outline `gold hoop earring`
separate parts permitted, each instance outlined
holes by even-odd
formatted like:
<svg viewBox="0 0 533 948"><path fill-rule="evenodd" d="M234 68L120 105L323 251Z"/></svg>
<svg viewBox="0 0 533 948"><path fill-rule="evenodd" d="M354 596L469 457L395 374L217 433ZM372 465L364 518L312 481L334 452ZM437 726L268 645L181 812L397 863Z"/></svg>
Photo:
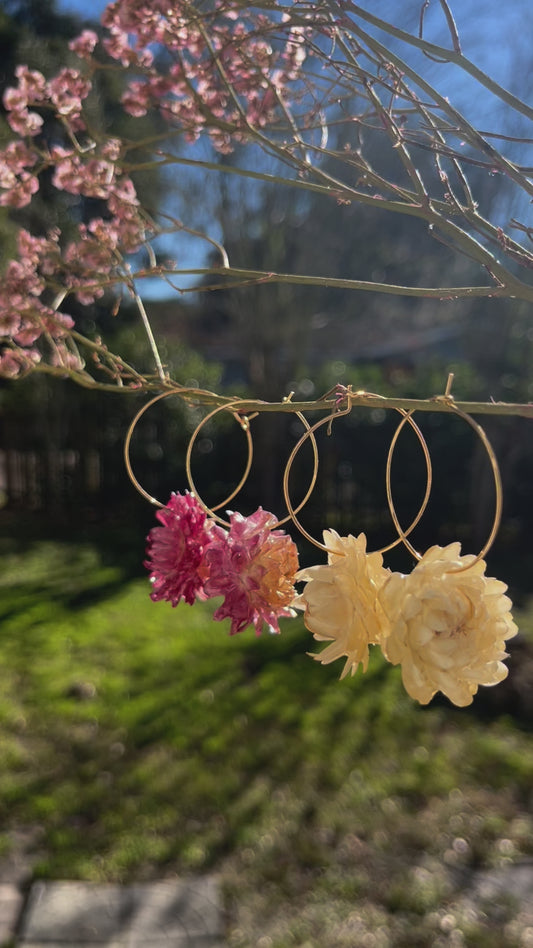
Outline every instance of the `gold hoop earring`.
<svg viewBox="0 0 533 948"><path fill-rule="evenodd" d="M238 486L226 500L211 509L205 504L200 496L193 479L191 467L191 457L193 448L197 438L203 426L221 411L228 410L234 405L239 405L239 400L218 407L211 411L197 426L190 438L186 455L186 475L190 487L203 509L219 523L229 528L230 523L215 515L214 511L225 505L236 496L244 484L248 476L252 460L252 447L250 443L248 463L245 473ZM301 412L297 411L294 413L306 428L306 437L310 437L313 450L313 471L310 485L303 499L296 509L296 513L306 504L315 486L318 470L318 451L315 438L311 431L309 424ZM290 512L285 518L276 521L276 529L292 520L292 516ZM234 411L234 415L244 422L246 434L249 434L249 418L238 416Z"/></svg>
<svg viewBox="0 0 533 948"><path fill-rule="evenodd" d="M142 417L154 404L171 395L183 394L182 389L177 392L164 392L159 394L152 399L137 412L128 429L124 444L124 457L127 473L133 485L141 495L153 505L163 509L165 505L148 493L142 486L134 474L131 463L130 454L131 441L135 428ZM212 512L218 509L231 501L239 492L246 481L251 467L253 455L253 442L247 419L240 416L234 411L234 416L241 426L247 438L248 454L245 470L237 486L232 493L212 510L203 503L197 493L188 472L187 477L191 489L206 512L221 523L225 523ZM192 436L196 436L200 427L214 413L210 414L195 430ZM229 409L233 404L239 404L236 400L221 407ZM190 442L187 453L187 459L190 471Z"/></svg>
<svg viewBox="0 0 533 948"><path fill-rule="evenodd" d="M253 441L250 429L250 418L232 410L240 405L243 400L237 399L216 408L206 415L195 428L188 444L185 463L187 480L190 489L206 513L214 520L223 526L230 527L229 523L214 512L230 503L243 487L249 475L253 458ZM235 489L222 501L211 508L203 501L197 489L193 478L191 462L192 450L200 432L206 423L221 411L230 411L239 423L247 438L248 454L245 470ZM181 389L179 392L168 392L160 393L143 406L134 417L128 429L124 444L124 457L127 473L133 485L140 494L154 506L164 509L164 505L144 489L133 472L130 455L131 440L136 427L141 418L154 404L171 395L183 394ZM314 435L310 432L310 425L301 412L296 411L295 414L307 430L306 434L310 437L313 451L313 470L310 485L304 497L296 509L296 513L306 504L315 486L318 470L318 451ZM291 513L276 523L276 529L292 520Z"/></svg>
<svg viewBox="0 0 533 948"><path fill-rule="evenodd" d="M480 552L466 565L449 570L449 572L462 572L470 568L483 559L491 547L497 534L501 522L503 493L499 466L495 453L483 428L470 416L455 406L450 399L449 405L453 412L467 422L481 440L489 458L493 474L495 487L495 508L493 525L488 538ZM399 522L392 496L391 479L392 458L399 435L404 425L411 420L414 410L407 412L400 422L392 439L387 458L386 475L386 487L388 506L396 529L399 535L400 540L414 557L420 562L422 555L413 546L407 537L413 526L404 531Z"/></svg>
<svg viewBox="0 0 533 948"><path fill-rule="evenodd" d="M352 400L350 397L347 408L339 410L324 418L319 420L304 433L292 451L285 468L283 482L283 489L285 502L289 511L290 517L302 535L315 546L327 553L334 553L341 555L338 551L329 548L315 539L301 524L297 515L303 504L298 508L294 509L290 498L289 485L290 472L296 456L308 437L312 437L318 429L327 424L331 425L334 420L349 413L352 408ZM404 533L406 537L416 527L424 513L428 504L432 485L432 468L430 455L424 437L416 424L410 417L410 413L401 409L397 409L404 417L404 422L408 422L413 429L421 445L426 463L426 489L422 503L415 518ZM396 540L375 552L382 554L394 548L402 542L402 534ZM368 395L372 393L354 393L354 397L358 394Z"/></svg>

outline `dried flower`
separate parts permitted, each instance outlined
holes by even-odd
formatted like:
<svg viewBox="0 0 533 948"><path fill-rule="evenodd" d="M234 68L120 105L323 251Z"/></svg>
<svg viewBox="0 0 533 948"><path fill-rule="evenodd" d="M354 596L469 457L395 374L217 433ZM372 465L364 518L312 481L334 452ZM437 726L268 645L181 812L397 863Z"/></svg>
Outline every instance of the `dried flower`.
<svg viewBox="0 0 533 948"><path fill-rule="evenodd" d="M381 644L388 631L387 619L379 600L379 592L390 573L382 567L382 557L380 553L366 553L366 535L341 537L333 530L326 530L323 535L325 545L332 551L328 553L328 565L321 565L302 570L296 578L308 581L302 593L293 603L296 607L304 610L304 622L316 640L332 642L323 651L313 657L325 665L343 656L348 657L340 678L345 677L350 670L353 676L360 662L365 672L368 665L370 644Z"/></svg>
<svg viewBox="0 0 533 948"><path fill-rule="evenodd" d="M147 559L144 564L150 571L150 579L153 585L151 597L154 601L167 600L175 606L183 599L192 606L196 598L205 600L204 583L208 575L205 557L207 549L217 533L224 533L206 518L206 514L194 495L187 492L183 495L173 492L167 505L155 515L162 525L151 530L148 536Z"/></svg>
<svg viewBox="0 0 533 948"><path fill-rule="evenodd" d="M209 546L206 556L210 574L205 584L205 592L210 596L224 595L224 603L213 613L216 620L231 618L230 634L238 633L251 623L259 635L264 621L271 632L279 632L278 617L294 615L290 608L295 592L293 584L298 565L297 547L284 531L271 529L277 524L276 516L259 508L252 516L245 517L238 513L230 513L230 528L228 532L221 531Z"/></svg>
<svg viewBox="0 0 533 948"><path fill-rule="evenodd" d="M438 690L442 691L456 706L470 705L480 685L495 685L507 676L507 669L502 661L507 655L503 642L516 634L517 628L510 614L511 600L504 594L507 588L502 581L484 576L486 565L483 560L474 563L474 556L461 556L459 542L443 548L436 546L427 551L409 576L393 573L382 590L381 600L391 622L391 632L383 647L386 658L396 665L401 664L403 683L408 693L422 704L427 704ZM456 571L470 563L474 564L466 571Z"/></svg>

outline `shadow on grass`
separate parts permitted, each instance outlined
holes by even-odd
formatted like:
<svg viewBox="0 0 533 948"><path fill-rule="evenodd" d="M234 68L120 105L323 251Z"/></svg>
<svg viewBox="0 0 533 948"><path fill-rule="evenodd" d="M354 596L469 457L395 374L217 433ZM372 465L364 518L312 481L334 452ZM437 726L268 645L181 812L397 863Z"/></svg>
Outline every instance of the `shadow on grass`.
<svg viewBox="0 0 533 948"><path fill-rule="evenodd" d="M404 693L398 671L373 654L367 674L338 682L341 663L323 667L305 653L319 650L300 620L284 621L282 635L255 637L252 629L230 638L227 623L212 622L213 603L177 607L149 601L147 582L127 583L88 546L43 543L9 560L0 581L11 615L3 621L0 645L3 685L0 697L0 819L7 832L21 826L42 826L35 874L45 877L122 881L212 870L223 873L228 896L251 913L244 925L250 944L286 913L286 939L271 937L275 945L333 944L331 907L348 918L354 906L371 906L368 924L390 926L390 945L436 945L439 921L431 915L448 897L446 861L450 853L467 867L491 865L504 853L532 854L533 836L528 812L533 774L530 736L506 714L454 709L442 701L421 709Z"/></svg>
<svg viewBox="0 0 533 948"><path fill-rule="evenodd" d="M117 594L131 576L132 569L120 554L119 547L106 546L105 539L100 535L98 544L76 541L62 537L35 539L26 535L6 536L0 532L0 557L2 565L0 576L0 619L4 620L26 614L30 623L52 618L55 612L77 611ZM141 543L137 551L139 560L135 574L139 576L143 573L142 562L144 548ZM7 525L3 522L4 532Z"/></svg>

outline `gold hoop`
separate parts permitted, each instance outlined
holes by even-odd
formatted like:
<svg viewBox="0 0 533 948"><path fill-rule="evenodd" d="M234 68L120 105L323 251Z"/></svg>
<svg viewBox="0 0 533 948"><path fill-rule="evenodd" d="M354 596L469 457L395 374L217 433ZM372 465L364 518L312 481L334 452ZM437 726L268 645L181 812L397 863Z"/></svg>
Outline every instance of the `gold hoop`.
<svg viewBox="0 0 533 948"><path fill-rule="evenodd" d="M284 498L292 520L302 535L318 548L328 553L343 554L329 548L315 539L302 525L296 515L304 504L295 509L292 506L289 491L289 479L291 467L298 452L308 437L314 437L314 433L325 424L331 425L333 421L342 416L350 413L352 406L352 400L348 392L349 404L345 409L341 409L318 421L305 432L293 449L284 471L283 486ZM402 531L397 539L376 552L385 553L401 543L403 536L407 536L418 524L426 509L430 497L432 482L432 470L430 454L424 437L415 422L410 417L410 413L402 409L395 409L404 416L403 424L406 420L413 429L421 445L426 463L427 480L425 494L420 508L416 516L406 531ZM375 393L359 392L352 395L370 395ZM316 476L313 482L313 488L316 481Z"/></svg>
<svg viewBox="0 0 533 948"><path fill-rule="evenodd" d="M450 570L448 572L462 572L470 568L485 557L493 543L501 522L503 494L500 471L496 455L484 430L473 418L455 406L450 395L449 402L451 410L471 426L482 442L487 452L493 472L495 488L495 509L493 525L486 543L474 559L465 566ZM402 542L412 555L418 560L422 560L422 555L415 549L407 538L408 533L412 530L403 531L397 516L392 496L391 483L391 471L392 459L396 443L402 428L406 422L410 421L415 410L413 409L405 413L405 417L401 420L391 442L387 459L386 476L386 487L389 509L396 529Z"/></svg>
<svg viewBox="0 0 533 948"><path fill-rule="evenodd" d="M138 411L130 425L124 443L124 457L127 473L132 483L141 495L153 505L162 508L166 506L148 493L139 482L133 472L130 457L130 448L132 436L137 424L146 411L160 400L171 395L180 395L184 394L182 390L165 392L159 394L152 399ZM235 411L234 416L241 426L246 435L248 447L248 456L244 474L233 492L212 510L218 509L231 501L241 489L248 477L252 462L253 454L253 443L247 418L239 416ZM192 479L188 477L189 484L202 507L217 520L220 520L201 500L193 486ZM207 419L206 417L195 430L192 436L196 436L200 427ZM222 408L227 408L238 402L226 403ZM189 460L190 454L188 447L187 457ZM192 393L192 389L187 392Z"/></svg>
<svg viewBox="0 0 533 948"><path fill-rule="evenodd" d="M251 468L253 456L253 441L249 426L250 418L241 415L236 411L231 412L247 436L248 456L245 470L237 486L229 496L212 508L207 506L197 491L192 475L191 460L192 449L203 426L220 411L229 410L243 402L240 398L219 406L208 414L196 427L189 441L186 454L186 474L188 483L198 502L209 516L226 527L230 526L229 522L216 515L215 511L228 504L240 491L246 482ZM131 441L136 426L146 411L159 401L171 395L196 394L196 389L185 390L181 390L160 393L143 406L134 417L128 429L124 444L124 457L127 473L133 485L142 496L153 505L162 508L166 506L147 492L142 486L133 472L130 456ZM303 499L296 509L296 513L306 504L315 486L318 470L318 451L314 435L309 433L310 424L300 411L293 412L307 429L306 433L311 439L313 450L313 472L310 485ZM290 514L276 523L276 529L293 519Z"/></svg>
<svg viewBox="0 0 533 948"><path fill-rule="evenodd" d="M209 508L201 498L193 479L191 467L191 458L193 447L202 428L208 421L221 411L230 409L234 405L239 405L240 399L217 407L208 414L197 426L190 438L186 455L186 474L189 485L196 498L207 514L224 526L231 527L230 523L213 513L233 499L243 486L250 470L252 458L252 450L250 441L249 460L245 474L238 486L230 496L213 508ZM295 411L294 413L302 422L307 429L305 433L306 437L311 437L314 458L311 482L305 496L296 509L296 513L306 504L314 488L318 472L318 451L315 438L311 431L309 424L301 412ZM249 434L249 419L245 416L241 418L235 411L234 416L240 420L243 425L243 429ZM289 515L281 520L275 522L275 530L292 520L293 516L290 512Z"/></svg>

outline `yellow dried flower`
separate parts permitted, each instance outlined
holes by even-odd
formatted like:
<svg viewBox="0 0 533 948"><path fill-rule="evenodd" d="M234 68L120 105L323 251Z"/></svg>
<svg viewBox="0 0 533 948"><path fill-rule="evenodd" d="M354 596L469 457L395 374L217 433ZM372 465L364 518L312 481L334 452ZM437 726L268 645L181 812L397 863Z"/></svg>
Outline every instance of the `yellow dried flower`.
<svg viewBox="0 0 533 948"><path fill-rule="evenodd" d="M370 644L382 643L388 629L387 619L379 600L379 591L390 574L382 565L381 553L366 554L366 535L341 537L333 530L325 530L323 536L325 545L328 549L328 564L315 566L300 571L295 579L308 581L302 593L293 603L295 607L304 610L304 619L306 626L317 641L330 641L330 645L313 657L325 665L343 656L348 657L340 677L344 678L349 672L353 675L361 662L365 672L368 665Z"/></svg>
<svg viewBox="0 0 533 948"><path fill-rule="evenodd" d="M403 683L408 693L422 704L427 704L438 690L444 693L456 706L470 705L480 685L495 685L506 677L508 668L501 662L507 655L504 642L516 634L517 628L510 613L511 601L505 594L507 586L499 580L484 576L486 565L482 559L465 571L453 571L474 562L474 556L460 556L460 543L453 543L446 547L435 546L426 552L410 575L391 574L381 591L381 601L391 623L390 634L383 646L385 657L395 665L401 664Z"/></svg>

